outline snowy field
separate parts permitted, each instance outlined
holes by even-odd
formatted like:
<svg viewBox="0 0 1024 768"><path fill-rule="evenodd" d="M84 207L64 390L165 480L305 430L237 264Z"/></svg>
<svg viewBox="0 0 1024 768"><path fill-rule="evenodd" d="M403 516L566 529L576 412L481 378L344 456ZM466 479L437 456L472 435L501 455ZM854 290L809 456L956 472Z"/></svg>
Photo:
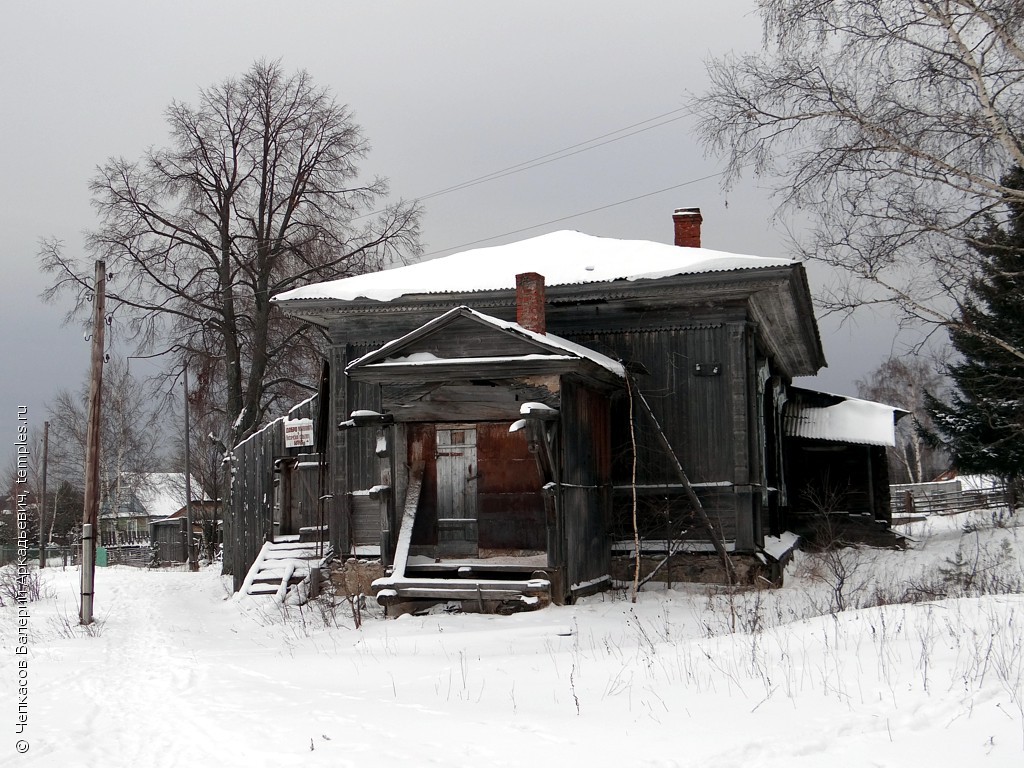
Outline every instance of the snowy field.
<svg viewBox="0 0 1024 768"><path fill-rule="evenodd" d="M911 551L846 550L838 560L801 555L789 569L785 589L734 594L695 586L643 593L635 605L622 593L607 593L570 606L507 617L439 613L388 621L370 614L356 630L348 604L282 609L267 601L233 599L215 569L194 574L115 567L97 570L95 627L77 627L78 571L49 568L42 573L44 597L30 606L29 652L16 656L17 607L0 608L5 653L0 661L3 738L0 766L525 766L1017 766L1024 765L1024 528L959 517L928 520L912 531L917 541ZM29 717L23 734L16 734L18 659L27 660ZM892 603L910 592L919 603ZM23 755L15 750L19 738L30 746Z"/></svg>

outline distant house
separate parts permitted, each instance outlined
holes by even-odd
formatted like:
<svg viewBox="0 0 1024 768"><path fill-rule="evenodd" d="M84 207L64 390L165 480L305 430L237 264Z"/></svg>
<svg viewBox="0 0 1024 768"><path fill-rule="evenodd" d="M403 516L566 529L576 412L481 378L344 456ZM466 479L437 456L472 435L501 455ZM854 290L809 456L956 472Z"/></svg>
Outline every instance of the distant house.
<svg viewBox="0 0 1024 768"><path fill-rule="evenodd" d="M100 505L100 528L102 540L109 543L142 541L149 539L151 523L174 516L185 508L186 490L185 475L181 473L142 473L123 476L111 496ZM204 504L212 501L194 476L191 480L192 497L194 504Z"/></svg>
<svg viewBox="0 0 1024 768"><path fill-rule="evenodd" d="M730 254L701 248L699 210L682 208L674 213L675 245L607 239L567 231L289 291L273 299L284 311L319 324L331 335L331 355L317 395L299 414L316 424L316 437L300 448L283 442L288 418L236 448L225 563L238 589L264 541L283 535L298 466L317 467L319 507L306 530L325 530L335 554L378 557L382 575L373 588L382 602L455 599L484 608L549 598L561 603L630 576L637 556L645 573L663 561L672 580L776 579L778 549L764 544L786 531L801 511L793 490L814 480L800 473L801 435L786 427L795 418L814 418L812 392L792 387L793 377L814 375L825 363L803 264L788 259ZM856 510L885 525L887 469L868 454L858 472L848 472L850 498L870 497L872 504ZM875 436L892 440L893 408Z"/></svg>

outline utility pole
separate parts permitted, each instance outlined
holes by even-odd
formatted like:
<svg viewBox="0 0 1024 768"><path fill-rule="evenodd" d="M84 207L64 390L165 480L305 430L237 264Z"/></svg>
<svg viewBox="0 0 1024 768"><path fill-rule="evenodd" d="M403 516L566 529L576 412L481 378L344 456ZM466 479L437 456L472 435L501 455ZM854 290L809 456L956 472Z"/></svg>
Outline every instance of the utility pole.
<svg viewBox="0 0 1024 768"><path fill-rule="evenodd" d="M46 511L46 497L48 450L48 439L49 421L44 421L41 485L41 500L37 498L37 507L39 511L39 569L45 568L46 562L46 544L47 540L45 523Z"/></svg>
<svg viewBox="0 0 1024 768"><path fill-rule="evenodd" d="M196 561L193 543L194 533L194 521L192 503L190 450L190 424L189 401L188 370L186 362L184 369L184 412L185 432L184 436L185 462L186 523L187 527L186 540L188 570L197 572L198 568Z"/></svg>
<svg viewBox="0 0 1024 768"><path fill-rule="evenodd" d="M94 314L91 357L91 369L86 440L84 504L83 511L81 593L80 624L89 625L93 620L93 607L96 545L95 538L98 532L100 429L101 415L102 377L104 358L105 305L105 261L99 260L95 263Z"/></svg>

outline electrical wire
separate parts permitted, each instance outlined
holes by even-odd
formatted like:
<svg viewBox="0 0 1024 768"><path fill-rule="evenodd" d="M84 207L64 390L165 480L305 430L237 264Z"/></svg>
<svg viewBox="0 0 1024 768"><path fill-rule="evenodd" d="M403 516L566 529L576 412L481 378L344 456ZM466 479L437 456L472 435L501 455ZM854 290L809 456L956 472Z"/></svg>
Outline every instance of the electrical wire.
<svg viewBox="0 0 1024 768"><path fill-rule="evenodd" d="M645 124L687 108L682 108L664 114L603 135L509 167L416 198L421 201L471 187L555 162L632 136L637 134L675 122L689 116L691 112L622 135L602 141L601 140L640 125Z"/></svg>
<svg viewBox="0 0 1024 768"><path fill-rule="evenodd" d="M546 226L615 207L684 187L723 176L727 171L720 171L708 175L618 201L536 224L520 228L500 234L432 251L422 255L424 259L446 252L461 249Z"/></svg>
<svg viewBox="0 0 1024 768"><path fill-rule="evenodd" d="M423 201L523 172L583 153L638 134L676 122L694 113L691 107L681 107L652 117L528 160L416 197L415 201ZM353 217L356 220L383 213L386 209L380 209Z"/></svg>

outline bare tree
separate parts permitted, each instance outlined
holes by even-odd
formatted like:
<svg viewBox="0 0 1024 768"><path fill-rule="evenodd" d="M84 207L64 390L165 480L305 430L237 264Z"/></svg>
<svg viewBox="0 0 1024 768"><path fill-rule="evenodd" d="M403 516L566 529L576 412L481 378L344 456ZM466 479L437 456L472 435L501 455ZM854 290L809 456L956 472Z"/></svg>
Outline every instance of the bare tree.
<svg viewBox="0 0 1024 768"><path fill-rule="evenodd" d="M189 466L192 479L193 500L203 500L202 504L193 505L193 519L203 530L204 557L211 561L216 553L221 522L224 516L222 505L226 503L230 484L230 467L224 462L228 452L227 442L231 432L231 426L203 388L196 388L189 392ZM168 465L175 471L185 472L184 415L175 407Z"/></svg>
<svg viewBox="0 0 1024 768"><path fill-rule="evenodd" d="M931 416L926 407L926 393L934 395L943 391L947 384L927 359L921 357L889 358L864 379L856 382L859 396L899 407L909 412L911 416L902 418L896 425L896 446L888 450L891 481L917 483L932 480L943 470L948 468L949 458L944 452L931 445L920 430L933 430Z"/></svg>
<svg viewBox="0 0 1024 768"><path fill-rule="evenodd" d="M1024 351L1010 339L965 326L960 315L970 278L977 273L977 256L969 246L984 229L985 215L1001 216L1007 200L1024 200L1024 192L1002 183L1004 172L1024 162L1024 3L1014 0L760 0L758 5L764 20L765 53L730 57L709 63L712 87L701 99L700 131L708 147L726 158L730 180L748 171L768 181L778 195L781 213L797 211L812 217L811 232L796 245L804 256L834 265L856 278L833 292L826 308L845 311L866 303L891 302L900 308L905 319L964 329L1024 360Z"/></svg>
<svg viewBox="0 0 1024 768"><path fill-rule="evenodd" d="M112 359L108 364L103 383L104 412L100 430L100 497L102 502L115 504L135 490L141 478L157 469L162 461L163 437L159 412L142 383L133 377L124 362ZM50 444L50 472L57 482L66 481L73 487L82 488L85 456L88 386L87 381L77 393L66 390L60 390L48 407L51 425Z"/></svg>
<svg viewBox="0 0 1024 768"><path fill-rule="evenodd" d="M166 112L171 141L167 148L151 149L138 161L110 158L89 185L101 225L86 239L89 258L104 258L111 274L106 292L113 318L127 321L113 326L137 344L138 354L173 353L180 365L188 362L199 383L216 392L236 440L252 431L280 399L294 398L296 389L307 388L312 360L320 355L323 341L310 325L273 310L271 295L310 281L338 278L374 269L418 250L418 211L415 205L398 204L367 214L388 191L384 179L359 183L357 165L370 148L350 112L303 71L288 76L277 62L259 61L245 74L200 91L196 105L173 102ZM54 278L46 298L69 292L77 299L72 315L81 313L89 296L88 263L67 257L60 241L43 242L41 267Z"/></svg>

